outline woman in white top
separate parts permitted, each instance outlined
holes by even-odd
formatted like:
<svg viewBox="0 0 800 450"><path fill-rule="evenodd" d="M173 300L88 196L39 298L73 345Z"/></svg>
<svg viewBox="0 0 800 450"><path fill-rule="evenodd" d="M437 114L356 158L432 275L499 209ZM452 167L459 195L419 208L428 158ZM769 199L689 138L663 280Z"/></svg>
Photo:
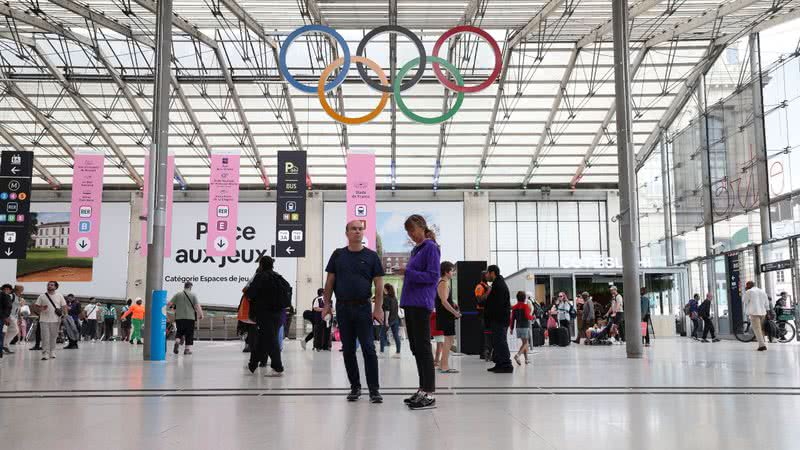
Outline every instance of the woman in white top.
<svg viewBox="0 0 800 450"><path fill-rule="evenodd" d="M34 304L35 309L39 315L39 325L41 328L43 355L42 360L54 359L55 355L56 341L62 317L67 315L67 305L63 296L56 291L59 285L57 281L50 281L47 285L47 292L39 296ZM61 312L60 315L57 310Z"/></svg>
<svg viewBox="0 0 800 450"><path fill-rule="evenodd" d="M567 296L565 292L560 292L559 295L557 307L557 318L560 326L565 328L570 329L570 311L572 307L568 300Z"/></svg>

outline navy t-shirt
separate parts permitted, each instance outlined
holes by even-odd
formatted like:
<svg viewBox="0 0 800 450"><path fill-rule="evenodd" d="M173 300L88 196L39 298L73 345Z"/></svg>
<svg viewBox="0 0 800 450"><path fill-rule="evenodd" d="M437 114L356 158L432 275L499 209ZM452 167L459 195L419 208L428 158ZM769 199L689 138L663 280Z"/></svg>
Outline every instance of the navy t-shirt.
<svg viewBox="0 0 800 450"><path fill-rule="evenodd" d="M326 267L325 272L335 274L334 293L338 301L369 300L372 296L372 283L373 279L384 275L383 267L377 253L366 247L358 252L352 252L345 246L334 251Z"/></svg>

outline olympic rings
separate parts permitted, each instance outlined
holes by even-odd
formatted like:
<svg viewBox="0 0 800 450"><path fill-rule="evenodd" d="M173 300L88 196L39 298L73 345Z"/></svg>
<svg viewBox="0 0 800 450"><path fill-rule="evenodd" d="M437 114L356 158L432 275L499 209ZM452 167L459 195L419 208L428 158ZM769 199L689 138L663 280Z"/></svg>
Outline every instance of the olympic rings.
<svg viewBox="0 0 800 450"><path fill-rule="evenodd" d="M458 33L473 33L479 35L489 43L493 50L495 58L495 66L489 77L483 82L475 86L459 86L454 84L445 77L437 63L433 64L434 72L437 78L444 86L453 91L472 93L484 90L494 82L498 77L502 67L502 60L501 51L495 39L485 31L477 27L464 25L455 27L444 33L436 42L433 49L433 55L437 57L440 48L448 38Z"/></svg>
<svg viewBox="0 0 800 450"><path fill-rule="evenodd" d="M456 101L451 109L439 116L431 118L420 116L414 113L407 107L402 99L400 85L394 83L394 90L395 100L399 109L410 119L425 124L437 124L445 121L451 118L460 108L463 102L464 94L459 91ZM441 64L454 76L459 86L463 86L464 81L457 67L446 60L435 56L428 56L427 58L436 64ZM415 58L404 65L398 73L397 78L402 79L409 70L420 62L420 58Z"/></svg>
<svg viewBox="0 0 800 450"><path fill-rule="evenodd" d="M503 60L500 48L494 38L484 30L473 26L457 26L445 32L436 42L433 48L433 55L427 55L423 44L419 37L406 28L395 25L380 26L372 30L363 37L358 46L356 54L352 58L346 40L334 29L321 25L306 25L295 30L289 34L280 49L278 65L283 78L292 86L305 93L316 93L323 108L330 117L339 122L353 125L365 123L377 117L385 107L389 94L393 95L401 111L409 119L426 124L437 124L452 118L462 105L465 93L472 93L484 90L496 81L502 68ZM334 61L323 70L316 87L303 84L297 81L289 72L287 64L287 49L301 34L316 32L326 34L336 40L343 51L342 57ZM489 77L479 84L465 87L463 78L456 66L437 55L447 39L458 33L474 33L483 38L492 48L495 59L495 65ZM432 62L434 73L439 82L448 89L458 93L457 98L452 108L440 116L431 118L419 116L407 107L401 97L401 93L417 84L422 78L428 61ZM338 113L326 102L325 93L337 88L346 80L350 68L351 60L355 62L359 76L366 84L382 93L378 106L372 111L362 117L346 117ZM411 40L419 51L419 56L403 65L390 84L386 76L379 64L363 56L369 41L376 36L386 32L402 34ZM380 84L370 77L363 65L366 65L378 75ZM414 75L405 82L401 81L414 66L419 67ZM342 67L336 77L326 84L325 81L337 67ZM453 75L455 83L442 73L441 66Z"/></svg>
<svg viewBox="0 0 800 450"><path fill-rule="evenodd" d="M420 63L417 71L411 79L401 85L400 90L401 92L417 84L424 74L426 62L426 51L422 42L416 35L406 28L395 25L386 25L375 28L365 35L359 43L356 54L363 57L367 43L374 37L385 32L393 32L402 34L410 39L416 47L420 56ZM370 78L362 64L357 63L357 69L362 80L374 89L384 92L392 93L393 87L381 85L375 82ZM397 79L402 80L402 76Z"/></svg>
<svg viewBox="0 0 800 450"><path fill-rule="evenodd" d="M325 98L325 81L330 74L338 67L344 64L344 58L340 57L325 68L322 73L318 82L317 93L321 104L323 108L330 117L339 122L351 125L356 125L364 123L371 120L381 113L387 103L389 96L388 92L383 92L378 105L374 110L364 116L351 118L341 115L331 108ZM377 74L383 86L388 87L389 83L385 74L379 64L367 58L357 55L352 57L352 60L358 64L365 64ZM346 72L348 68L344 68L340 73Z"/></svg>
<svg viewBox="0 0 800 450"><path fill-rule="evenodd" d="M343 49L343 54L344 68L325 88L326 92L334 89L344 82L348 72L350 64L350 52L346 40L335 30L327 26L311 24L301 27L293 31L286 39L280 50L279 59L279 67L280 71L287 82L299 90L312 94L316 92L316 87L305 85L297 81L289 72L286 62L287 50L295 39L303 34L316 31L333 37Z"/></svg>

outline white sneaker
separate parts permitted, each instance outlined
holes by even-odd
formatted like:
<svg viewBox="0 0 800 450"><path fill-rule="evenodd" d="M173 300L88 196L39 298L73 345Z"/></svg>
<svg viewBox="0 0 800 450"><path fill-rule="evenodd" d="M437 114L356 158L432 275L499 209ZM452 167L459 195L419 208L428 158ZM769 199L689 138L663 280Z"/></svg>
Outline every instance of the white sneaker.
<svg viewBox="0 0 800 450"><path fill-rule="evenodd" d="M269 367L264 376L267 377L275 378L279 378L283 376L283 372L277 372L273 369Z"/></svg>
<svg viewBox="0 0 800 450"><path fill-rule="evenodd" d="M50 359L55 359L56 357L54 352L50 352Z"/></svg>
<svg viewBox="0 0 800 450"><path fill-rule="evenodd" d="M392 356L392 358L396 359L400 359L401 358L401 354L399 353L394 353Z"/></svg>
<svg viewBox="0 0 800 450"><path fill-rule="evenodd" d="M301 339L300 342L301 348L305 351L307 348L307 341L306 343L305 339Z"/></svg>
<svg viewBox="0 0 800 450"><path fill-rule="evenodd" d="M46 353L42 356L41 360L46 361L49 359L47 354Z"/></svg>

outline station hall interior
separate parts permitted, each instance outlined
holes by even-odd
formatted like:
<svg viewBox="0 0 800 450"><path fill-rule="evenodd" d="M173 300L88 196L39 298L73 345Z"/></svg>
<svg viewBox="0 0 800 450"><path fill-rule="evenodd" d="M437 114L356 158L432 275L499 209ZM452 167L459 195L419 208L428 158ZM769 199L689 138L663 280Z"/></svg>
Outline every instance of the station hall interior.
<svg viewBox="0 0 800 450"><path fill-rule="evenodd" d="M376 448L716 449L793 448L800 439L793 412L800 410L800 134L795 132L800 115L800 0L179 0L2 0L0 12L0 440L7 449L77 448Z"/></svg>

